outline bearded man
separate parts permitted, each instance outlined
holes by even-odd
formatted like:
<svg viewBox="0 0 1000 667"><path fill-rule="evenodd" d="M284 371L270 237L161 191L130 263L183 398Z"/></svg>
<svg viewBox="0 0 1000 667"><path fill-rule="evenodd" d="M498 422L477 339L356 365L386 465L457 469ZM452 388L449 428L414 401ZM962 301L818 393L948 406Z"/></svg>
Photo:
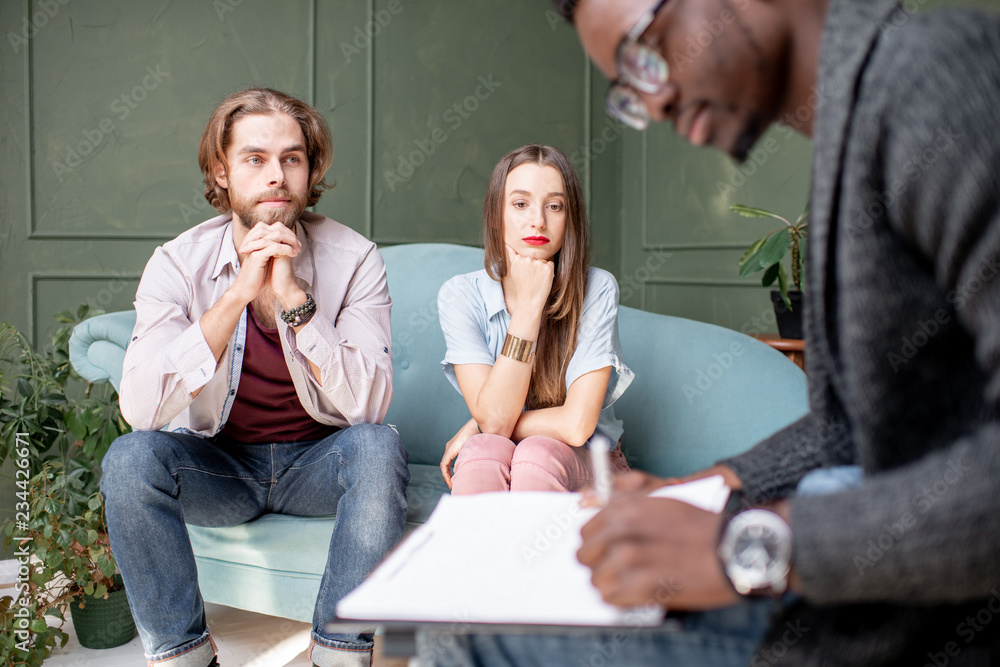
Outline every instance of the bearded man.
<svg viewBox="0 0 1000 667"><path fill-rule="evenodd" d="M316 666L370 665L373 636L325 632L338 600L355 587L402 535L406 513L407 455L395 431L381 423L392 397L390 301L383 261L374 244L336 221L304 210L319 200L332 159L330 132L318 111L273 89L250 89L228 96L214 111L198 147L207 200L222 213L156 249L144 271L135 302L137 321L125 358L120 395L121 412L136 431L115 440L102 465L110 538L149 664L200 667L218 665L207 625L186 523L207 526L237 525L269 512L308 516L338 514L315 610L310 655Z"/></svg>

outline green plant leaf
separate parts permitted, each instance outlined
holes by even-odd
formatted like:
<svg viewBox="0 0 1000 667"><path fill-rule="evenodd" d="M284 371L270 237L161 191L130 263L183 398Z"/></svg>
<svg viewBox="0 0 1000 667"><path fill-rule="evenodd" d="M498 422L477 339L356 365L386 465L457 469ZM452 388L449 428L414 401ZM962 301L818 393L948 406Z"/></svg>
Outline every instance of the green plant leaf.
<svg viewBox="0 0 1000 667"><path fill-rule="evenodd" d="M781 261L788 250L790 243L790 237L787 229L783 229L776 232L770 236L760 250L758 258L759 266L764 269L768 268L772 265Z"/></svg>
<svg viewBox="0 0 1000 667"><path fill-rule="evenodd" d="M98 584L95 588L93 595L94 597L103 599L107 593L107 587L103 584Z"/></svg>
<svg viewBox="0 0 1000 667"><path fill-rule="evenodd" d="M72 313L65 310L57 312L54 316L57 321L61 323L65 323L69 324L76 323Z"/></svg>
<svg viewBox="0 0 1000 667"><path fill-rule="evenodd" d="M77 319L81 321L86 319L88 312L90 308L89 304L83 303L78 307L77 312Z"/></svg>
<svg viewBox="0 0 1000 667"><path fill-rule="evenodd" d="M44 619L33 619L29 626L31 630L36 633L40 633L45 632L48 628L47 624Z"/></svg>
<svg viewBox="0 0 1000 667"><path fill-rule="evenodd" d="M69 431L75 439L80 440L84 439L86 436L87 429L84 423L80 420L75 411L69 410L64 415L64 421Z"/></svg>
<svg viewBox="0 0 1000 667"><path fill-rule="evenodd" d="M783 222L787 225L790 224L785 218L774 213L761 209L740 204L733 204L729 208L736 213L744 217L755 218L761 218L765 217L779 220Z"/></svg>
<svg viewBox="0 0 1000 667"><path fill-rule="evenodd" d="M18 393L25 398L29 398L33 396L34 392L30 383L26 379L22 378L18 378L17 385L18 389Z"/></svg>
<svg viewBox="0 0 1000 667"><path fill-rule="evenodd" d="M786 306L791 310L793 309L788 295L788 277L783 265L780 265L779 275L778 273L779 288L782 298Z"/></svg>
<svg viewBox="0 0 1000 667"><path fill-rule="evenodd" d="M762 282L761 283L763 287L770 287L778 277L782 266L779 262L770 266L765 272L762 278Z"/></svg>
<svg viewBox="0 0 1000 667"><path fill-rule="evenodd" d="M743 254L739 261L739 266L741 271L751 257L760 250L760 249L768 238L765 236L751 244Z"/></svg>
<svg viewBox="0 0 1000 667"><path fill-rule="evenodd" d="M84 413L83 420L87 427L88 432L96 432L102 424L103 420L103 415L98 411L93 411L89 410Z"/></svg>
<svg viewBox="0 0 1000 667"><path fill-rule="evenodd" d="M760 263L760 258L763 248L770 236L766 236L753 244L744 255L740 262L740 267L739 276L746 277L761 270L763 268Z"/></svg>
<svg viewBox="0 0 1000 667"><path fill-rule="evenodd" d="M41 402L47 405L51 405L55 406L62 405L66 403L66 399L64 395L56 393L50 393L41 398Z"/></svg>

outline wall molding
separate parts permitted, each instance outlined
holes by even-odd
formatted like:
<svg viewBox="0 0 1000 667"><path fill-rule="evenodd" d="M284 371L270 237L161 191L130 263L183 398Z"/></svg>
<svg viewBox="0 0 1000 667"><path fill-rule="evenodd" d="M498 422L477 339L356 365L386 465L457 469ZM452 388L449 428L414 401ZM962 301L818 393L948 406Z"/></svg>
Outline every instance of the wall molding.
<svg viewBox="0 0 1000 667"><path fill-rule="evenodd" d="M42 282L81 282L106 279L110 280L127 281L133 280L138 282L141 278L141 273L128 272L130 273L105 271L91 273L79 272L68 272L43 271L29 273L27 282L28 294L28 329L27 336L34 348L38 349L37 333L38 329L37 323L39 315L38 308L38 284Z"/></svg>

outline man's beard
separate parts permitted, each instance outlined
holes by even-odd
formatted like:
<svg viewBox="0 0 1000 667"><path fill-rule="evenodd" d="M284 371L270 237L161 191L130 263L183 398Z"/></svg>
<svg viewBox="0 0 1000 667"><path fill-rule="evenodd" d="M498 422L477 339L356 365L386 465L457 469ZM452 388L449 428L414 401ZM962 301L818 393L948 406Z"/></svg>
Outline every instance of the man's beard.
<svg viewBox="0 0 1000 667"><path fill-rule="evenodd" d="M246 196L230 191L230 202L233 211L247 231L251 229L260 222L267 224L280 222L290 229L294 229L295 222L299 219L307 204L307 193L295 193L282 189L273 189L251 196ZM262 201L277 198L290 198L289 206L278 208L257 207L257 204Z"/></svg>

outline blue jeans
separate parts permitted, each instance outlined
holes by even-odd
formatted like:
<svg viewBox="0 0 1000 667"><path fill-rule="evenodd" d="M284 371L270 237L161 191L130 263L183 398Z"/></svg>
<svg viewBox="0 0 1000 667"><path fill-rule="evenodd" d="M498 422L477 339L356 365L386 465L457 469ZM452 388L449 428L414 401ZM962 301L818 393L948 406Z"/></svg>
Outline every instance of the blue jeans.
<svg viewBox="0 0 1000 667"><path fill-rule="evenodd" d="M679 667L746 667L766 631L773 604L772 600L758 599L737 606L705 612L673 615L659 628L608 628L598 632L584 630L568 634L524 634L476 635L422 632L417 635L417 666L422 667L624 667L675 665Z"/></svg>
<svg viewBox="0 0 1000 667"><path fill-rule="evenodd" d="M471 635L446 629L418 633L416 666L423 667L639 667L659 665L710 667L741 667L774 663L766 647L759 647L768 629L775 602L768 599L745 599L741 604L723 609L670 615L661 627L653 629L611 628L598 632L581 632L570 634L527 634ZM847 466L814 471L805 476L797 487L798 495L822 495L861 485L862 475L859 467ZM789 642L797 641L803 631L790 623L785 633Z"/></svg>
<svg viewBox="0 0 1000 667"><path fill-rule="evenodd" d="M123 435L113 443L103 462L102 491L105 497L111 547L119 565L147 659L177 667L206 667L214 655L197 580L196 565L185 525L226 526L247 522L267 513L313 516L338 514L314 613L311 658L319 666L368 665L374 638L369 634L329 634L324 627L334 618L336 602L356 586L403 535L406 511L407 455L394 430L385 426L359 424L317 441L267 444L246 444L220 438L210 439L182 432L144 431Z"/></svg>

